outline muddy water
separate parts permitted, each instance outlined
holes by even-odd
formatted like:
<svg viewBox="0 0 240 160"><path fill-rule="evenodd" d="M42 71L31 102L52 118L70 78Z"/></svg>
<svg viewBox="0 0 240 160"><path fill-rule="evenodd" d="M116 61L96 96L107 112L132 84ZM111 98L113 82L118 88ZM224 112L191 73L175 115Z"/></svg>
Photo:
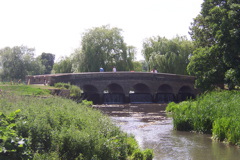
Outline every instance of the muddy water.
<svg viewBox="0 0 240 160"><path fill-rule="evenodd" d="M211 140L211 135L200 134L187 132L182 132L173 130L172 118L166 116L165 109L165 105L155 104L128 104L126 105L108 105L94 106L101 110L105 113L111 116L116 125L120 126L122 130L130 134L133 134L143 149L149 148L154 150L154 160L240 160L240 149L234 146L232 146L222 143Z"/></svg>

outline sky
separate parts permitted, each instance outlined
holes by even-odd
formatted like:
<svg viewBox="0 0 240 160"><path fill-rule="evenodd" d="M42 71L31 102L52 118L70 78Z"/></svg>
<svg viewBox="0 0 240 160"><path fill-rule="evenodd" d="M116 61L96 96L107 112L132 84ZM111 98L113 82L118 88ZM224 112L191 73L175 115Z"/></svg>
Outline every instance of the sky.
<svg viewBox="0 0 240 160"><path fill-rule="evenodd" d="M176 37L176 35L183 36L187 36L190 41L190 37L188 34L190 25L193 20L200 12L203 0L0 0L0 48L18 46L24 45L30 48L35 48L36 56L44 52L55 54L57 62L62 57L69 56L76 49L80 47L81 43L82 34L95 27L100 27L104 25L108 25L122 29L122 35L126 44L134 46L137 48L137 60L143 59L141 52L143 41L147 38L158 36L165 37L169 39Z"/></svg>

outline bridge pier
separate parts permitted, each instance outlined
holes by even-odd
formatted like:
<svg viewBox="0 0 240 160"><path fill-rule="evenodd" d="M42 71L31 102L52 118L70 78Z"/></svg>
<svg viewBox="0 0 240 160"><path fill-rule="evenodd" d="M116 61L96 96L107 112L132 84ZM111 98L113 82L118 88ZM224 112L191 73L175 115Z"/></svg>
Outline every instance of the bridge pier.
<svg viewBox="0 0 240 160"><path fill-rule="evenodd" d="M194 86L195 77L183 75L169 74L160 73L138 72L115 72L117 73L109 72L90 72L88 73L77 73L59 74L41 75L27 76L25 81L31 84L44 84L47 79L48 84L52 85L57 82L70 83L79 86L83 91L83 98L87 99L99 104L107 102L107 103L111 103L111 98L113 102L120 103L163 103L167 102L174 101L178 102L184 100L189 97L195 97L197 93Z"/></svg>

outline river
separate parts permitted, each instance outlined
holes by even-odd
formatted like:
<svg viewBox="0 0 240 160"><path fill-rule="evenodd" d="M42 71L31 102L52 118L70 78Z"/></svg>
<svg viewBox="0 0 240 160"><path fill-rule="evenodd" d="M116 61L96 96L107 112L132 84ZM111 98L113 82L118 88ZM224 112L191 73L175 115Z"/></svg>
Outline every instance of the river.
<svg viewBox="0 0 240 160"><path fill-rule="evenodd" d="M238 147L222 143L211 139L211 135L195 133L189 132L177 131L173 129L172 118L166 115L165 110L166 105L160 104L126 104L124 105L99 105L94 107L99 109L110 116L116 124L118 126L124 131L130 134L133 134L138 142L141 148L145 149L149 148L154 150L154 160L240 160L240 150Z"/></svg>

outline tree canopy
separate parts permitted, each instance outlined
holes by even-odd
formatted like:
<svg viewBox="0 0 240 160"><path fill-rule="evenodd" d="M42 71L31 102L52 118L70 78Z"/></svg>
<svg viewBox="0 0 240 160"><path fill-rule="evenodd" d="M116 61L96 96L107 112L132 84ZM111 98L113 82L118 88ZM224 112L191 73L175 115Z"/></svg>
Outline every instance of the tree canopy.
<svg viewBox="0 0 240 160"><path fill-rule="evenodd" d="M7 81L16 80L20 80L18 79L24 80L26 75L39 74L43 74L44 72L45 67L41 64L41 62L34 58L34 54L35 50L34 48L29 48L25 46L16 46L12 48L6 47L0 50L0 75L2 80Z"/></svg>
<svg viewBox="0 0 240 160"><path fill-rule="evenodd" d="M72 61L71 57L63 57L59 62L55 63L54 64L53 69L53 73L72 73L72 65L73 61Z"/></svg>
<svg viewBox="0 0 240 160"><path fill-rule="evenodd" d="M156 36L158 37L152 37L145 40L143 44L143 54L147 63L148 63L149 67L149 69L156 69L160 72L166 73L185 74L187 74L187 69L186 69L189 62L189 56L192 54L193 50L193 45L191 41L187 40L187 38L178 36L172 39L168 39L164 37Z"/></svg>
<svg viewBox="0 0 240 160"><path fill-rule="evenodd" d="M125 70L129 70L133 69L133 64L132 62L134 58L135 52L135 48L131 46L127 46L124 42L123 36L121 34L121 29L117 28L111 28L107 25L108 26L97 27L87 30L83 35L81 45L81 49L76 50L74 54L76 58L74 58L76 63L73 65L75 71L88 72L99 71L99 68L102 67L107 71L112 70L113 66L117 67L117 70L123 71Z"/></svg>
<svg viewBox="0 0 240 160"><path fill-rule="evenodd" d="M45 53L43 52L39 57L42 63L45 67L45 71L44 74L50 74L53 68L55 57L55 55L50 53Z"/></svg>
<svg viewBox="0 0 240 160"><path fill-rule="evenodd" d="M188 71L191 75L195 75L197 78L196 82L197 86L203 89L207 89L212 88L221 84L222 87L224 83L227 83L230 89L234 88L234 86L240 84L240 19L240 2L237 0L204 0L200 14L196 17L191 25L190 30L190 34L195 44L196 48L188 66Z"/></svg>

